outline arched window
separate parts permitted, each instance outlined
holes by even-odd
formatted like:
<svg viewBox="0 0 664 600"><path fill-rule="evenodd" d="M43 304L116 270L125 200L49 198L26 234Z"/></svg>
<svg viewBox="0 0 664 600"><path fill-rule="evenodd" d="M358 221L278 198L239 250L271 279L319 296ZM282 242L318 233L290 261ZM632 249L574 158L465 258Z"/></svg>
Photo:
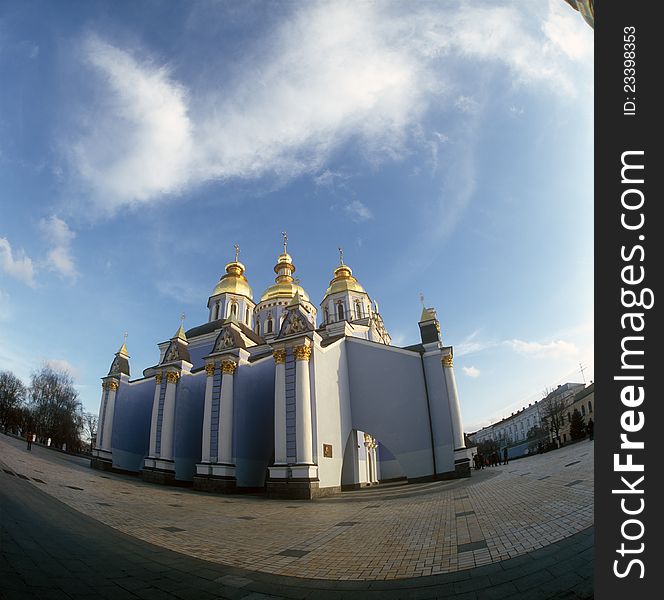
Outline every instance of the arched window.
<svg viewBox="0 0 664 600"><path fill-rule="evenodd" d="M324 310L325 323L329 323L330 320L329 315L329 311L326 307Z"/></svg>
<svg viewBox="0 0 664 600"><path fill-rule="evenodd" d="M231 305L231 308L230 313L232 317L237 317L238 306L237 305L234 301Z"/></svg>
<svg viewBox="0 0 664 600"><path fill-rule="evenodd" d="M266 333L268 333L268 334L273 332L273 322L271 317L269 317L268 316Z"/></svg>
<svg viewBox="0 0 664 600"><path fill-rule="evenodd" d="M245 322L248 326L249 322L249 317L250 313L249 312L249 308L247 308L245 314Z"/></svg>
<svg viewBox="0 0 664 600"><path fill-rule="evenodd" d="M585 416L586 412L585 410L585 406L581 405L581 410L582 416Z"/></svg>
<svg viewBox="0 0 664 600"><path fill-rule="evenodd" d="M337 306L337 312L338 320L344 320L344 308L342 303L340 302Z"/></svg>
<svg viewBox="0 0 664 600"><path fill-rule="evenodd" d="M358 319L362 318L362 308L360 300L356 300L355 303L355 307L356 319Z"/></svg>
<svg viewBox="0 0 664 600"><path fill-rule="evenodd" d="M219 314L220 304L218 303L216 303L214 309L214 315L213 320L217 320L219 318Z"/></svg>
<svg viewBox="0 0 664 600"><path fill-rule="evenodd" d="M588 403L588 412L591 413L592 413L592 403L590 400Z"/></svg>
<svg viewBox="0 0 664 600"><path fill-rule="evenodd" d="M260 335L260 323L258 319L257 318L255 325L255 333L258 335Z"/></svg>

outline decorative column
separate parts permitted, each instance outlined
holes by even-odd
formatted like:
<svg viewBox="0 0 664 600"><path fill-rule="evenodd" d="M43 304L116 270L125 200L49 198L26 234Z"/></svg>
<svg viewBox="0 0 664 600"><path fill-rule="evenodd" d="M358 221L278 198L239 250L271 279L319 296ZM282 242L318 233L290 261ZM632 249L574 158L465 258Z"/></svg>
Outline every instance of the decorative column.
<svg viewBox="0 0 664 600"><path fill-rule="evenodd" d="M453 366L452 353L442 356L442 363L445 381L448 393L448 402L450 411L453 439L455 465L455 473L457 477L470 477L471 473L470 468L472 456L472 450L465 447L460 406Z"/></svg>
<svg viewBox="0 0 664 600"><path fill-rule="evenodd" d="M441 358L446 384L447 386L452 425L454 450L463 449L465 446L461 416L461 412L456 383L453 367L453 359L451 353Z"/></svg>
<svg viewBox="0 0 664 600"><path fill-rule="evenodd" d="M112 435L116 393L120 383L114 379L107 379L103 384L103 386L108 392L106 397L101 445L101 449L110 453L112 452Z"/></svg>
<svg viewBox="0 0 664 600"><path fill-rule="evenodd" d="M227 359L222 361L221 365L222 375L218 437L218 452L217 463L230 466L233 472L227 474L234 476L233 451L233 391L234 375L237 368L237 362Z"/></svg>
<svg viewBox="0 0 664 600"><path fill-rule="evenodd" d="M296 364L296 384L295 388L296 402L296 458L297 466L292 467L292 477L312 479L317 477L317 470L313 461L313 437L311 417L311 400L309 366L312 349L309 345L304 344L293 348Z"/></svg>
<svg viewBox="0 0 664 600"><path fill-rule="evenodd" d="M156 447L158 423L159 406L162 376L161 372L155 375L155 390L153 398L153 403L151 417L150 439L149 444L149 457L156 457Z"/></svg>
<svg viewBox="0 0 664 600"><path fill-rule="evenodd" d="M173 449L174 435L175 405L176 389L177 383L180 377L179 373L175 371L166 372L167 382L163 408L161 431L160 457L162 460L173 461Z"/></svg>
<svg viewBox="0 0 664 600"><path fill-rule="evenodd" d="M208 363L205 365L206 375L206 382L204 412L202 434L202 457L201 459L203 463L209 463L211 459L210 453L211 441L212 400L213 398L213 386L215 367L215 363Z"/></svg>
<svg viewBox="0 0 664 600"><path fill-rule="evenodd" d="M274 427L275 465L287 465L286 416L285 364L286 358L286 352L284 348L273 352L275 364L275 393L274 416Z"/></svg>

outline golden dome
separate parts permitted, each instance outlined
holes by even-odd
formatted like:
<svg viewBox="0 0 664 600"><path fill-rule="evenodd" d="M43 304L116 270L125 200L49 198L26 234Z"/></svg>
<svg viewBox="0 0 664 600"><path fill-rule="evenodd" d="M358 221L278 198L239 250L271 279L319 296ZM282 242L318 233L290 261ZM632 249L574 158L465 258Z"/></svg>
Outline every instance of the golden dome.
<svg viewBox="0 0 664 600"><path fill-rule="evenodd" d="M224 293L231 293L246 296L253 301L253 293L244 274L245 269L244 265L236 260L226 265L226 274L221 278L212 292L211 296L215 296Z"/></svg>
<svg viewBox="0 0 664 600"><path fill-rule="evenodd" d="M260 300L262 302L273 299L282 298L293 298L298 292L302 300L309 301L309 297L305 290L299 285L293 282L282 281L284 282L277 282L265 290Z"/></svg>
<svg viewBox="0 0 664 600"><path fill-rule="evenodd" d="M298 292L302 300L309 302L309 297L305 290L296 282L292 275L296 269L292 261L292 257L286 252L286 244L287 236L283 232L284 240L284 246L283 251L278 257L274 270L277 275L274 284L267 288L261 297L260 302L280 298L285 298L292 299Z"/></svg>
<svg viewBox="0 0 664 600"><path fill-rule="evenodd" d="M325 293L323 300L329 295L341 292L353 291L359 293L366 293L366 291L352 274L352 270L342 262L334 271L334 277L330 282L330 284Z"/></svg>

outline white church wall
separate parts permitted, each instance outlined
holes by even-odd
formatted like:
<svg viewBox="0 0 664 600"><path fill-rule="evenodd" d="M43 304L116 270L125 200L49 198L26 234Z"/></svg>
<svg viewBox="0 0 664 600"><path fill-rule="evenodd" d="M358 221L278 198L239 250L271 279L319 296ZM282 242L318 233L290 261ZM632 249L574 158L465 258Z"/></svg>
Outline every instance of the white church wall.
<svg viewBox="0 0 664 600"><path fill-rule="evenodd" d="M350 429L350 404L348 378L346 362L346 351L343 342L338 342L326 348L316 348L312 358L313 366L312 389L312 416L314 420L314 440L315 448L314 457L318 465L319 484L321 488L340 486L345 445ZM332 444L332 458L326 458L323 454L323 444Z"/></svg>
<svg viewBox="0 0 664 600"><path fill-rule="evenodd" d="M266 469L270 463L274 449L274 384L275 370L274 361L271 355L252 363L241 363L234 377L234 454L238 487L260 487L264 485Z"/></svg>
<svg viewBox="0 0 664 600"><path fill-rule="evenodd" d="M433 457L429 424L429 417L420 358L419 354L381 344L367 342L354 338L347 338L346 342L351 402L352 426L356 429L369 432L388 448L400 465L407 477L415 478L433 475Z"/></svg>

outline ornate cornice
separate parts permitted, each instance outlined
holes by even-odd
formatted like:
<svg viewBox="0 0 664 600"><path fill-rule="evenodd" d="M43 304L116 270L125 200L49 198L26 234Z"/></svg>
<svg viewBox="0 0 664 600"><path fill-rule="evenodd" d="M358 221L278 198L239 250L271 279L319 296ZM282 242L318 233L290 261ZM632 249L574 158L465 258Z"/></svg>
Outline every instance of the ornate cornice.
<svg viewBox="0 0 664 600"><path fill-rule="evenodd" d="M303 345L293 347L295 360L305 361L309 361L312 351L311 346Z"/></svg>
<svg viewBox="0 0 664 600"><path fill-rule="evenodd" d="M231 360L223 360L221 363L221 369L223 374L228 374L233 375L237 368L237 363Z"/></svg>
<svg viewBox="0 0 664 600"><path fill-rule="evenodd" d="M284 349L273 350L273 357L276 364L285 364L286 358L286 350Z"/></svg>
<svg viewBox="0 0 664 600"><path fill-rule="evenodd" d="M443 367L450 367L450 369L453 365L453 359L452 354L448 354L448 355L443 356L441 360Z"/></svg>
<svg viewBox="0 0 664 600"><path fill-rule="evenodd" d="M205 370L208 377L212 377L214 375L216 367L215 363L207 363L205 366Z"/></svg>
<svg viewBox="0 0 664 600"><path fill-rule="evenodd" d="M162 373L156 373L155 376L155 381L156 385L161 385L162 379Z"/></svg>
<svg viewBox="0 0 664 600"><path fill-rule="evenodd" d="M167 383L173 384L177 384L178 381L180 377L180 373L173 371L168 371L166 375L167 379Z"/></svg>

